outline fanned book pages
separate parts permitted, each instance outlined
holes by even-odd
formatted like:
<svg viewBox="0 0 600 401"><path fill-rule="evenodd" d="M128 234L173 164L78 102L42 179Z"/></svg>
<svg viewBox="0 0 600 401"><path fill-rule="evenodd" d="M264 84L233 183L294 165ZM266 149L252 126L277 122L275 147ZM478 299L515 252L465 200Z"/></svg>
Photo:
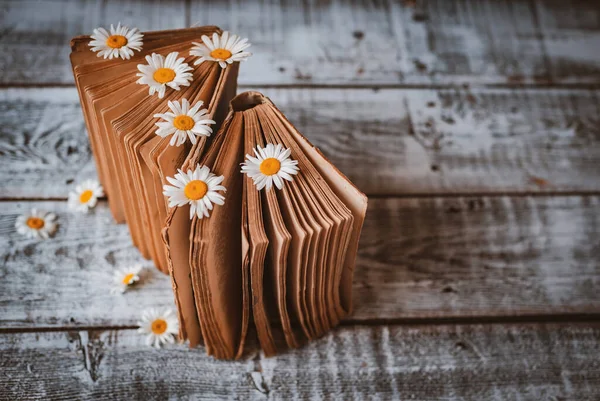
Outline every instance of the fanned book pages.
<svg viewBox="0 0 600 401"><path fill-rule="evenodd" d="M178 312L180 336L193 346L204 344L209 355L228 360L242 356L249 332L255 333L266 355L272 355L287 346L296 347L305 341L320 337L351 311L352 281L359 238L367 207L367 198L300 134L267 97L252 91L235 96L239 63L249 56L247 41L213 26L146 33L118 25L107 31L99 27L91 37L73 38L71 60L100 180L108 196L111 212L117 222L127 222L133 241L144 257L153 259L160 271L170 274Z"/></svg>
<svg viewBox="0 0 600 401"><path fill-rule="evenodd" d="M223 33L219 28L210 26L176 30L143 33L120 26L108 32L100 28L94 31L95 35L76 37L71 42L73 71L100 180L107 194L111 212L117 222L127 222L133 241L145 258L151 258L160 270L167 273L167 261L161 234L168 209L162 190L166 177L173 176L186 158L193 154L202 154L213 128L220 126L227 112L229 102L235 94L239 62L230 63L224 68L217 62L198 62L199 58L192 50L205 34L209 37ZM176 126L180 131L169 130L169 124Z"/></svg>
<svg viewBox="0 0 600 401"><path fill-rule="evenodd" d="M257 92L245 92L232 99L229 114L205 153L197 152L189 155L179 172L164 189L171 206L163 233L179 316L181 337L189 339L191 346L204 343L208 354L225 359L241 357L250 327L254 327L260 344L266 355L274 355L283 346L296 347L307 339L317 338L336 325L351 310L352 280L359 238L367 207L367 198L314 147L293 126L268 98Z"/></svg>

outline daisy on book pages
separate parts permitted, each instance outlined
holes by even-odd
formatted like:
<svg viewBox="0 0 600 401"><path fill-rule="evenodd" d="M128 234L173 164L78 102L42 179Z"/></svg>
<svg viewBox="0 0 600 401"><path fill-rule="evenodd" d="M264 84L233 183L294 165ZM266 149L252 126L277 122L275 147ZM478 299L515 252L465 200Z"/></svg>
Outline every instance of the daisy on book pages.
<svg viewBox="0 0 600 401"><path fill-rule="evenodd" d="M175 342L174 336L178 334L179 330L179 323L176 316L171 309L167 309L162 312L155 308L151 308L143 312L141 320L138 323L139 327L138 332L147 335L146 344L159 349L163 344Z"/></svg>
<svg viewBox="0 0 600 401"><path fill-rule="evenodd" d="M273 182L278 189L283 189L283 180L292 181L292 176L297 174L299 170L297 161L290 158L291 153L291 149L286 149L280 144L275 145L268 143L264 149L258 146L254 149L255 157L246 154L246 161L242 164L242 168L241 172L251 177L258 190L265 188L268 190L273 186Z"/></svg>
<svg viewBox="0 0 600 401"><path fill-rule="evenodd" d="M31 212L20 216L16 219L15 226L18 233L32 239L47 239L55 233L58 226L56 219L56 214L36 209L32 209Z"/></svg>
<svg viewBox="0 0 600 401"><path fill-rule="evenodd" d="M136 283L140 280L140 274L143 269L143 266L139 264L134 265L129 267L119 269L114 272L113 278L115 285L112 292L115 293L124 293L128 288Z"/></svg>
<svg viewBox="0 0 600 401"><path fill-rule="evenodd" d="M189 86L192 80L192 72L193 68L188 65L183 57L178 58L178 52L171 52L165 57L156 53L146 56L147 65L142 64L138 64L137 68L140 72L136 74L139 78L136 83L149 86L149 94L158 93L158 98L163 98L167 87L179 91L181 86Z"/></svg>
<svg viewBox="0 0 600 401"><path fill-rule="evenodd" d="M201 109L203 102L199 101L191 108L188 100L183 98L180 105L179 101L168 102L168 106L171 111L170 112L154 114L154 117L164 120L155 124L158 128L155 133L163 138L172 135L170 145L180 147L189 137L191 144L196 144L197 140L197 136L210 136L212 132L211 124L215 124L214 120L208 118L208 109Z"/></svg>
<svg viewBox="0 0 600 401"><path fill-rule="evenodd" d="M134 54L134 50L141 51L143 42L143 34L136 28L130 28L123 26L119 23L115 29L111 23L110 32L101 27L94 29L89 45L94 52L98 52L97 56L106 59L120 58L125 59L130 59Z"/></svg>
<svg viewBox="0 0 600 401"><path fill-rule="evenodd" d="M198 56L200 58L194 62L194 65L198 65L206 61L218 62L222 68L226 68L228 64L235 62L244 61L253 54L244 50L251 46L247 38L242 38L237 35L230 34L227 30L220 35L215 32L212 36L212 39L205 35L201 37L203 43L192 42L194 46L190 51L190 55Z"/></svg>
<svg viewBox="0 0 600 401"><path fill-rule="evenodd" d="M209 211L213 209L213 204L223 205L225 199L223 195L219 194L219 191L225 192L226 188L220 184L224 181L224 176L217 176L211 172L209 168L205 166L197 165L195 170L188 169L187 173L181 170L172 178L167 176L167 180L173 185L164 185L163 190L163 194L168 197L169 207L178 207L190 204L190 220L195 215L200 219L211 216Z"/></svg>
<svg viewBox="0 0 600 401"><path fill-rule="evenodd" d="M71 210L84 213L96 206L98 198L104 196L104 192L103 188L97 180L88 179L76 186L75 190L69 193L68 201L68 205Z"/></svg>
<svg viewBox="0 0 600 401"><path fill-rule="evenodd" d="M90 36L78 36L72 40L70 58L96 166L108 199L106 203L114 220L119 223L127 223L134 243L144 258L152 259L156 267L163 273L170 273L161 233L169 208L163 193L163 184L169 184L165 176L174 176L179 168L194 170L207 151L217 130L225 119L230 101L236 94L239 63L233 63L224 69L214 62L207 62L196 67L191 64L198 58L189 54L193 41L201 42L200 37L222 32L217 26L206 26L144 33L142 52L137 52L128 60L103 60L90 50ZM187 223L190 207L180 208ZM192 153L198 157L191 161ZM205 216L202 206L200 215Z"/></svg>
<svg viewBox="0 0 600 401"><path fill-rule="evenodd" d="M207 353L221 359L241 358L245 353L250 333L256 336L265 356L274 355L287 347L297 348L307 339L317 339L339 324L352 310L352 285L360 234L367 207L367 198L314 146L304 137L269 99L258 92L251 91L238 94L230 103L229 114L203 155L192 152L184 165L194 167L199 159L224 177L222 185L227 187L227 202L211 210L210 217L189 222L187 209L171 208L165 220L161 238L165 246L182 329L181 334L192 347L204 343ZM196 190L188 178L171 191L178 191L180 202L187 203L185 186L190 185L190 193Z"/></svg>

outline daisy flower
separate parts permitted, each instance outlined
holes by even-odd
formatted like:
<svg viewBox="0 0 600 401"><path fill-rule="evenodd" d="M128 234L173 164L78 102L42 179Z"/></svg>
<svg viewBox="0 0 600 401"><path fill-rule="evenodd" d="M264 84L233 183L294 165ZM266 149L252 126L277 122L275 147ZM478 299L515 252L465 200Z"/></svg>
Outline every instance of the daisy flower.
<svg viewBox="0 0 600 401"><path fill-rule="evenodd" d="M158 91L158 98L163 98L167 86L178 91L180 90L180 86L189 86L192 79L192 72L193 68L184 62L184 58L177 58L179 52L173 52L168 54L166 58L159 54L154 53L145 57L148 65L138 64L137 68L140 72L136 74L139 78L136 83L149 86L149 94L152 95Z"/></svg>
<svg viewBox="0 0 600 401"><path fill-rule="evenodd" d="M58 226L56 219L56 214L36 209L32 209L30 213L19 216L16 220L15 225L17 232L29 238L36 239L47 239L55 233Z"/></svg>
<svg viewBox="0 0 600 401"><path fill-rule="evenodd" d="M128 288L130 286L134 284L140 280L139 274L143 270L143 266L137 264L130 267L126 268L119 269L114 272L113 278L115 283L115 287L112 292L115 293L124 293Z"/></svg>
<svg viewBox="0 0 600 401"><path fill-rule="evenodd" d="M283 189L283 179L290 181L294 180L292 175L296 175L300 169L297 167L298 161L290 159L291 150L283 148L281 144L274 145L269 143L264 149L258 146L254 150L256 158L246 154L246 161L242 164L242 168L241 172L252 178L258 190L262 190L265 186L268 191L272 187L273 182L278 189Z"/></svg>
<svg viewBox="0 0 600 401"><path fill-rule="evenodd" d="M174 335L177 335L179 330L179 324L177 318L171 309L165 309L162 313L156 309L152 308L143 312L141 320L138 323L139 327L138 332L147 335L146 344L149 346L154 346L155 348L159 348L166 343L174 343Z"/></svg>
<svg viewBox="0 0 600 401"><path fill-rule="evenodd" d="M213 204L223 205L225 197L216 191L226 191L225 187L220 184L224 181L224 176L217 176L210 172L209 167L198 165L193 172L190 168L186 173L181 170L176 174L174 178L167 177L167 179L172 185L163 185L163 194L168 197L169 207L180 206L190 204L190 220L195 215L200 219L210 216L209 211L213 209Z"/></svg>
<svg viewBox="0 0 600 401"><path fill-rule="evenodd" d="M84 213L96 206L98 198L103 196L104 192L103 188L97 180L88 179L82 182L81 184L76 186L75 190L70 192L68 198L68 205L71 210Z"/></svg>
<svg viewBox="0 0 600 401"><path fill-rule="evenodd" d="M128 59L135 54L133 50L140 51L143 43L142 40L143 34L136 28L129 28L118 23L116 30L111 23L110 29L110 33L105 29L101 27L93 30L92 40L88 43L92 51L98 52L97 56L110 59L117 58Z"/></svg>
<svg viewBox="0 0 600 401"><path fill-rule="evenodd" d="M201 38L203 43L193 42L193 46L189 53L200 58L194 62L194 66L206 61L211 61L218 62L222 68L226 68L227 64L232 64L233 62L244 61L253 54L244 50L251 46L247 38L243 39L237 35L231 35L226 31L219 36L215 31L212 36L212 40L204 34Z"/></svg>
<svg viewBox="0 0 600 401"><path fill-rule="evenodd" d="M155 124L158 128L155 133L163 138L169 135L173 135L170 142L171 146L179 146L184 143L188 137L193 145L197 143L197 136L210 136L212 133L212 129L209 125L216 122L206 117L208 113L207 109L200 109L204 102L199 101L191 108L188 100L183 98L180 106L179 101L167 102L171 111L163 114L155 114L154 118L161 118L166 121L158 122Z"/></svg>

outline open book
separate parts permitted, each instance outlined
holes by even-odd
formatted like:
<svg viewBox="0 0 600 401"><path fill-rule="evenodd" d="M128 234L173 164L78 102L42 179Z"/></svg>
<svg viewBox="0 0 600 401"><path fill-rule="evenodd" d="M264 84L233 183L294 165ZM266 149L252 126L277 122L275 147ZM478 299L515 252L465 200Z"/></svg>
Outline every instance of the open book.
<svg viewBox="0 0 600 401"><path fill-rule="evenodd" d="M275 354L282 346L296 347L306 340L317 338L339 323L352 309L352 280L359 238L367 207L367 198L300 134L268 98L257 92L245 92L234 98L239 62L202 62L195 66L191 47L202 36L221 32L217 27L201 27L180 30L145 33L143 50L125 59L103 60L90 51L90 37L73 38L71 61L101 182L107 192L112 213L117 222L127 222L134 242L145 258L152 258L160 270L170 274L180 323L180 338L189 340L191 346L205 344L207 353L223 360L241 357L250 328L254 328L266 355ZM180 137L168 130L169 125L196 127L201 123L184 119L187 112L207 117L202 121L215 127L215 133L206 125L199 128L199 134ZM153 81L170 80L181 85L173 90L143 85L147 70L152 70Z"/></svg>

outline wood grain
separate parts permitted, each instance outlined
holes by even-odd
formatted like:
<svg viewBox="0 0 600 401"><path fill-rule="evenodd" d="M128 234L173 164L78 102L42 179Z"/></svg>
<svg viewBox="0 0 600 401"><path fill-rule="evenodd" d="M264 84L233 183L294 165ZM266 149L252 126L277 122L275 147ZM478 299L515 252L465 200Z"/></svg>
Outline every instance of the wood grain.
<svg viewBox="0 0 600 401"><path fill-rule="evenodd" d="M518 89L403 90L389 89L273 89L255 88L268 94L298 128L329 157L331 161L368 195L436 194L459 193L550 192L599 191L600 185L597 175L600 162L599 98L597 90ZM47 88L43 89L0 89L0 194L3 199L36 198L65 198L73 183L96 175L75 88Z"/></svg>
<svg viewBox="0 0 600 401"><path fill-rule="evenodd" d="M600 240L596 237L600 226L598 214L600 198L595 197L477 197L398 199L371 199L361 239L354 283L355 320L404 318L496 317L600 312L600 297L597 291L600 285Z"/></svg>
<svg viewBox="0 0 600 401"><path fill-rule="evenodd" d="M600 53L588 50L600 48L600 8L597 2L581 0L568 2L557 0L535 1L535 7L540 33L548 62L548 73L555 81L566 82L575 82L580 81L582 77L589 77L582 80L587 80L600 77Z"/></svg>
<svg viewBox="0 0 600 401"><path fill-rule="evenodd" d="M184 1L138 0L108 0L104 1L86 0L46 0L42 1L20 0L16 1L3 2L0 23L3 27L0 39L0 70L3 71L0 81L5 84L74 84L69 58L70 50L69 43L72 37L84 34L91 34L94 29L100 26L108 27L112 24L116 25L120 20L122 24L139 27L142 31L179 28L186 27Z"/></svg>
<svg viewBox="0 0 600 401"><path fill-rule="evenodd" d="M592 1L578 1L576 5L559 1L525 0L502 2L491 0L472 2L465 0L398 1L393 0L344 2L339 0L327 2L243 1L191 1L188 8L184 0L158 1L97 1L52 0L43 2L27 1L4 2L1 21L4 31L0 39L3 50L0 56L1 83L10 84L71 84L73 80L68 62L68 42L72 36L89 33L98 26L121 22L149 30L208 24L217 25L250 38L254 55L240 70L241 85L331 85L478 84L598 83L600 59L597 52L600 30L597 5Z"/></svg>
<svg viewBox="0 0 600 401"><path fill-rule="evenodd" d="M0 90L0 119L2 126L0 130L0 170L6 171L5 184L0 187L1 198L67 198L69 190L74 189L75 184L87 178L97 178L79 100L75 89L31 89L27 90Z"/></svg>
<svg viewBox="0 0 600 401"><path fill-rule="evenodd" d="M600 395L600 366L596 357L600 352L600 326L596 324L576 324L566 326L554 325L426 326L408 327L404 326L355 327L339 329L319 340L299 349L271 358L253 352L240 362L217 361L205 355L203 349L190 350L184 345L178 345L159 351L146 347L141 336L132 330L6 334L0 335L0 347L2 351L0 385L3 389L0 399L42 398L47 399L221 399L365 399L522 400L596 400Z"/></svg>
<svg viewBox="0 0 600 401"><path fill-rule="evenodd" d="M355 312L347 322L374 321L401 321L407 319L490 317L597 313L600 309L600 298L596 290L600 287L599 196L584 197L486 197L398 199L371 199L361 239L354 281ZM72 215L66 209L66 202L3 202L0 214L0 258L2 265L0 280L0 328L11 329L123 326L135 325L142 307L173 305L173 297L169 279L151 267L140 285L124 295L112 295L112 273L115 268L142 261L137 250L131 245L126 226L112 223L106 203L101 203L91 215ZM56 211L60 219L60 227L55 239L43 242L23 239L13 228L16 217L30 206Z"/></svg>
<svg viewBox="0 0 600 401"><path fill-rule="evenodd" d="M0 327L48 327L97 325L102 326L123 326L136 324L142 309L154 306L175 306L170 280L147 261L143 260L137 249L133 247L126 225L116 225L113 221L107 206L104 202L88 215L74 214L67 209L67 201L59 202L2 202L0 216L0 243L2 267L0 271ZM28 212L33 207L56 212L59 217L59 229L53 239L42 242L22 238L13 228L17 215ZM141 263L148 267L143 273L142 279L143 285L123 295L110 293L114 287L113 272L118 268L123 268L136 263Z"/></svg>

